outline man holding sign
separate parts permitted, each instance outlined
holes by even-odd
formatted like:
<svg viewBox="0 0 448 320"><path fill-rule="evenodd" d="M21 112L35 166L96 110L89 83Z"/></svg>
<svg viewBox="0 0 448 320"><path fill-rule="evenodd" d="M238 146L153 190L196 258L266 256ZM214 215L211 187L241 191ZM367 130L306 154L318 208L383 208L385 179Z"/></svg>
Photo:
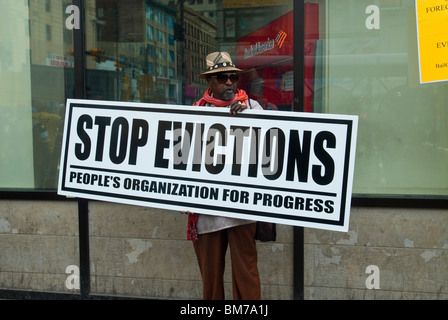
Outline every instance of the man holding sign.
<svg viewBox="0 0 448 320"><path fill-rule="evenodd" d="M224 300L224 283L223 279L227 246L230 247L232 266L232 276L233 298L237 300L255 300L261 298L260 280L257 265L257 252L255 240L256 225L254 221L208 215L200 215L189 212L188 225L188 239L193 241L194 248L203 280L203 299L208 300ZM230 113L234 115L248 108L262 110L263 108L254 100L249 99L245 91L237 88L238 77L242 70L236 68L227 52L217 52L209 54L206 58L207 71L199 76L207 80L209 88L201 99L193 105L198 106L221 107L230 108Z"/></svg>
<svg viewBox="0 0 448 320"><path fill-rule="evenodd" d="M256 221L348 232L358 118L354 116L305 113L266 112L254 101L249 99L244 91L237 89L237 79L242 70L236 69L227 53L213 53L207 59L209 69L200 76L207 78L210 87L195 106L171 106L126 102L68 99L67 103L58 190L59 195L153 207L163 209L193 212L190 216L188 238L193 241L204 281L204 299L224 299L223 282L224 258L228 245L231 252L235 299L256 299L260 297L260 284L257 266L257 255L255 243ZM257 110L243 111L248 108Z"/></svg>

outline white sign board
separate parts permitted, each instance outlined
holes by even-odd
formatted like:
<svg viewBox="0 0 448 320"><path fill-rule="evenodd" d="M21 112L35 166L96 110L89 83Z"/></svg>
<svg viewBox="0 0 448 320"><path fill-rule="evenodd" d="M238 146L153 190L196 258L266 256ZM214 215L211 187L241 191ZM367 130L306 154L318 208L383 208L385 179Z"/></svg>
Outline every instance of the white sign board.
<svg viewBox="0 0 448 320"><path fill-rule="evenodd" d="M58 194L62 195L181 211L187 210L192 212L339 231L348 231L358 118L353 116L273 111L246 110L236 115L229 115L229 109L202 107L80 100L68 100L67 104L59 180Z"/></svg>

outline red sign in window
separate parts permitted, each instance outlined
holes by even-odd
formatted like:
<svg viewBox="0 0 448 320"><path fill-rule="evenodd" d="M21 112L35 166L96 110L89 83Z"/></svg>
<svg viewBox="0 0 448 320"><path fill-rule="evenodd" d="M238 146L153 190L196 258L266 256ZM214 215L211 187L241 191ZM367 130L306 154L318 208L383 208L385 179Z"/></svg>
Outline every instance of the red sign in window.
<svg viewBox="0 0 448 320"><path fill-rule="evenodd" d="M238 40L237 45L237 66L245 71L239 86L244 89L266 109L272 109L291 110L292 102L294 97L293 70L293 12L291 11L257 30ZM315 50L315 43L319 36L319 9L318 4L306 4L305 11L306 20L305 25L306 58L305 63L305 93L304 110L312 113L312 98L314 78Z"/></svg>

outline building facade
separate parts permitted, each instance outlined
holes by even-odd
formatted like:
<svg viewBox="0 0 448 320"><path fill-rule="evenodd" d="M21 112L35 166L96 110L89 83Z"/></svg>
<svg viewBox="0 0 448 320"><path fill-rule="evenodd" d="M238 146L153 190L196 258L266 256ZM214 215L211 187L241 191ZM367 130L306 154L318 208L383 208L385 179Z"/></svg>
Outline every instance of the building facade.
<svg viewBox="0 0 448 320"><path fill-rule="evenodd" d="M257 243L263 300L320 299L448 299L448 293L448 75L444 72L447 61L438 61L428 67L423 62L425 48L422 15L437 14L440 1L434 0L424 8L419 0L315 0L311 1L267 0L251 1L237 0L190 1L146 0L37 0L29 1L1 0L0 8L0 298L75 298L201 299L202 283L192 244L186 240L187 219L180 212L58 196L57 192L65 103L68 98L153 103L169 105L190 105L200 97L208 85L197 76L205 70L205 55L216 50L229 52L237 66L245 70L238 85L267 110L357 115L359 120L349 232L342 232L278 225L277 242ZM231 298L231 269L228 263L225 280L227 297ZM441 38L432 44L439 53L446 49L446 41ZM432 66L435 71L430 81L423 81L421 75Z"/></svg>

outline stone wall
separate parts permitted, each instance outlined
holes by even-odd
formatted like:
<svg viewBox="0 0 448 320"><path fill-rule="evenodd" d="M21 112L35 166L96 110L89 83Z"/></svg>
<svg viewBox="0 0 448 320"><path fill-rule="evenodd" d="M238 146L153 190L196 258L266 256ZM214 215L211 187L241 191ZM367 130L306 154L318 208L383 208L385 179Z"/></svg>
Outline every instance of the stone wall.
<svg viewBox="0 0 448 320"><path fill-rule="evenodd" d="M192 244L186 238L187 216L176 212L147 208L96 202L91 202L89 209L90 218L91 278L91 293L178 299L202 299L202 283ZM292 240L292 227L279 226L279 240L274 243L258 243L260 277L262 281L262 293L264 299L293 299L292 272L293 241ZM228 253L225 278L227 299L232 299L230 258Z"/></svg>
<svg viewBox="0 0 448 320"><path fill-rule="evenodd" d="M352 209L349 232L345 233L311 229L305 229L305 299L448 299L448 210L416 209L386 209L357 207ZM177 212L125 205L90 201L89 212L91 294L113 296L168 299L202 299L202 284L192 244L185 240L187 217ZM68 266L79 266L78 211L77 201L24 201L2 200L0 204L0 289L48 292L79 293L78 289L66 284L69 277ZM293 227L278 225L278 240L274 243L257 243L259 255L259 267L262 284L262 298L268 300L293 300ZM227 257L226 274L226 297L231 299L231 270L229 257ZM372 266L378 269L367 269Z"/></svg>
<svg viewBox="0 0 448 320"><path fill-rule="evenodd" d="M17 290L28 290L58 292L67 292L65 283L67 278L66 267L72 265L79 265L78 214L77 202L73 201L64 202L22 201L13 201L1 200L0 205L0 289Z"/></svg>
<svg viewBox="0 0 448 320"><path fill-rule="evenodd" d="M448 299L448 210L424 209L399 209L353 208L351 214L350 228L348 233L344 233L307 229L305 233L305 299ZM378 269L366 269L370 266L376 266Z"/></svg>
<svg viewBox="0 0 448 320"><path fill-rule="evenodd" d="M202 299L202 284L192 244L186 240L187 217L177 212L117 204L91 201L89 205L90 279L90 293L94 295L105 295L146 298L175 299ZM79 266L78 220L77 202L25 201L0 201L0 289L71 293L79 293L79 290L66 287L66 281L70 274L66 272L66 268L72 265ZM274 243L258 243L259 259L259 268L262 281L262 299L293 299L293 270L292 265L293 249L292 228L287 226L278 226L278 241ZM225 277L226 285L226 297L232 299L230 259L228 254Z"/></svg>

